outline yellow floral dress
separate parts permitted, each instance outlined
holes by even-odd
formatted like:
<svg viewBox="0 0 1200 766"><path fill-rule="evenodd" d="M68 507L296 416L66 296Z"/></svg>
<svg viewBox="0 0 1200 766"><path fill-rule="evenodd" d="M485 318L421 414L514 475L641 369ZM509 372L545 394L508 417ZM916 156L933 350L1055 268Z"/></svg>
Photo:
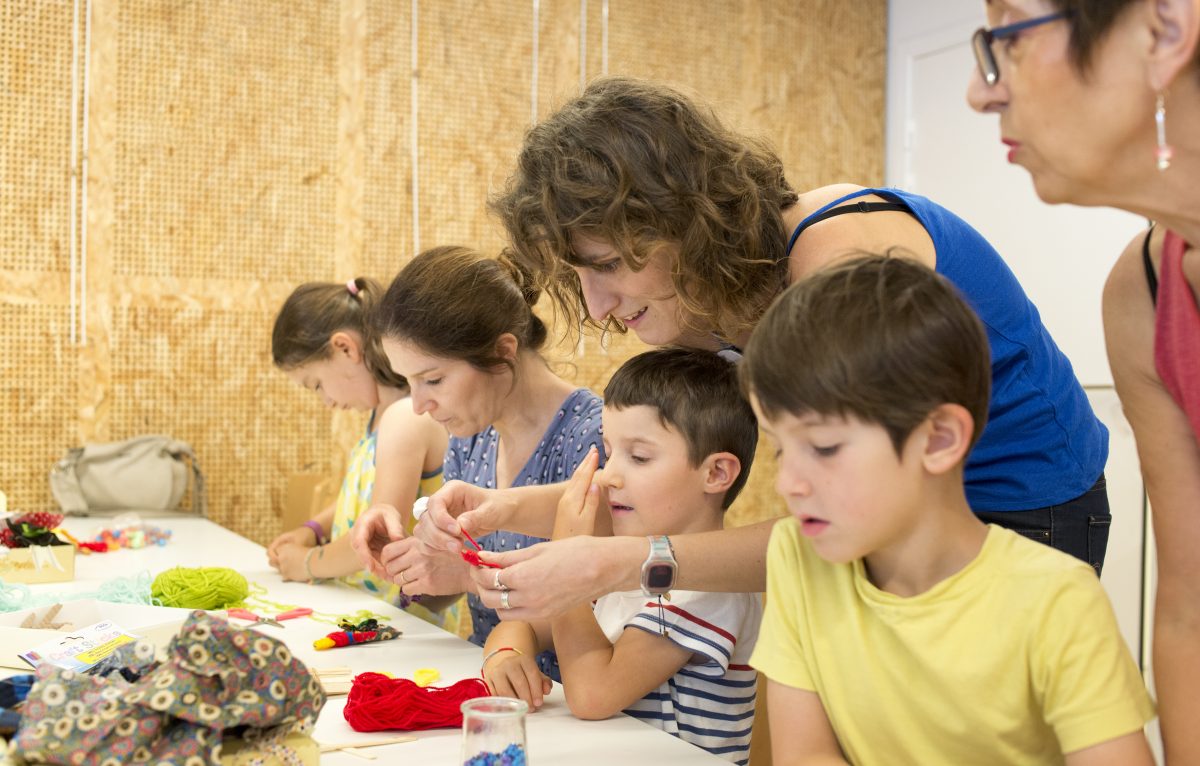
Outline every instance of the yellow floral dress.
<svg viewBox="0 0 1200 766"><path fill-rule="evenodd" d="M355 522L363 512L371 506L376 473L376 453L377 433L374 427L375 416L373 412L366 432L352 451L343 483L339 493L331 530L331 539L336 539L349 533ZM400 587L363 570L339 579L405 610L411 614L461 637L467 637L471 631L471 621L464 596L442 610L435 612L423 606L419 601L400 593ZM441 468L422 475L417 497L428 496L435 492L443 483Z"/></svg>

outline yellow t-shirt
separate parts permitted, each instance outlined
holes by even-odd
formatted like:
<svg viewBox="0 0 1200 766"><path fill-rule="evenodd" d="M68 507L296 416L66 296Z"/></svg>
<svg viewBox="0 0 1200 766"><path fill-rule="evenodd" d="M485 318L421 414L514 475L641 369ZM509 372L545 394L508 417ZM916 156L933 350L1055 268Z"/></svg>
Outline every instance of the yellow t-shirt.
<svg viewBox="0 0 1200 766"><path fill-rule="evenodd" d="M1064 755L1138 730L1154 716L1153 707L1134 662L1119 633L1113 610L1092 568L1070 556L992 525L979 556L961 571L916 597L903 598L877 589L866 576L863 563L834 564L821 560L790 517L775 524L769 545L766 611L751 664L777 683L818 693L844 754L855 764L1063 764Z"/></svg>
<svg viewBox="0 0 1200 766"><path fill-rule="evenodd" d="M331 528L331 541L347 534L361 514L371 506L376 473L376 433L373 414L367 432L352 450L343 483L338 496ZM402 597L399 586L381 579L365 570L340 578L342 582L364 590L456 635L469 635L471 622L465 596L440 611L433 611ZM422 475L419 486L418 497L432 495L443 484L441 469Z"/></svg>

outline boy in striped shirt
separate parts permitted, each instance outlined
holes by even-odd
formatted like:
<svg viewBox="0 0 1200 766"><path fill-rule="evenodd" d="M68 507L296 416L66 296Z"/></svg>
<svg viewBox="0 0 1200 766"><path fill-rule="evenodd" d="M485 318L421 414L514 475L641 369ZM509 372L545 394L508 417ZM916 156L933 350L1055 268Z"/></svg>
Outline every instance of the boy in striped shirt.
<svg viewBox="0 0 1200 766"><path fill-rule="evenodd" d="M641 591L605 595L592 606L582 605L547 623L501 622L485 644L483 675L496 695L518 697L539 708L550 686L533 661L539 651L553 647L558 656L567 703L577 718L603 719L622 711L734 763L747 763L757 675L748 663L763 610L759 594L674 591L660 596ZM609 506L613 534L666 538L660 545L669 546L669 535L721 529L724 513L746 482L758 439L753 411L739 391L735 368L714 353L682 349L657 349L632 358L615 373L604 392L603 432L607 461L604 471L596 471L598 456L592 453L580 464L558 507L554 538L594 533L597 508Z"/></svg>

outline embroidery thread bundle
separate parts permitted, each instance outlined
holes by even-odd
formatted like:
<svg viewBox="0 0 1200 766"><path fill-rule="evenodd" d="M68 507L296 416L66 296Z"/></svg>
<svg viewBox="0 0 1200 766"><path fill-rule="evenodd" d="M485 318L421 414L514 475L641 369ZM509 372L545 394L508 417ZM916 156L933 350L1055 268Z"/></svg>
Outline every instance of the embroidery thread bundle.
<svg viewBox="0 0 1200 766"><path fill-rule="evenodd" d="M195 568L175 567L159 574L152 583L151 594L163 606L210 610L222 609L242 603L249 594L249 586L244 576L234 570L222 567L207 567Z"/></svg>
<svg viewBox="0 0 1200 766"><path fill-rule="evenodd" d="M350 621L339 622L340 631L334 632L313 642L314 649L323 650L356 644L376 642L398 638L402 633L389 625L380 625L376 619L370 618L356 624Z"/></svg>
<svg viewBox="0 0 1200 766"><path fill-rule="evenodd" d="M478 678L465 679L447 687L421 687L411 680L403 678L393 679L379 673L366 672L355 677L344 708L344 716L352 728L359 732L390 730L410 731L462 726L461 704L467 700L491 695L486 682Z"/></svg>

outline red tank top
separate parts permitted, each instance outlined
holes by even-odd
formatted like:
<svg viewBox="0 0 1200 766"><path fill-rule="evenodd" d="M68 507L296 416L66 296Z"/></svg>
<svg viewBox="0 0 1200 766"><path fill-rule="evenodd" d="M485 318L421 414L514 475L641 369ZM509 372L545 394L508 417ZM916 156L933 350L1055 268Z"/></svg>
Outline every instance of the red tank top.
<svg viewBox="0 0 1200 766"><path fill-rule="evenodd" d="M1188 416L1194 434L1200 441L1200 309L1182 270L1182 258L1188 244L1174 232L1167 231L1163 241L1159 288L1157 298L1154 352L1156 369L1170 395Z"/></svg>

